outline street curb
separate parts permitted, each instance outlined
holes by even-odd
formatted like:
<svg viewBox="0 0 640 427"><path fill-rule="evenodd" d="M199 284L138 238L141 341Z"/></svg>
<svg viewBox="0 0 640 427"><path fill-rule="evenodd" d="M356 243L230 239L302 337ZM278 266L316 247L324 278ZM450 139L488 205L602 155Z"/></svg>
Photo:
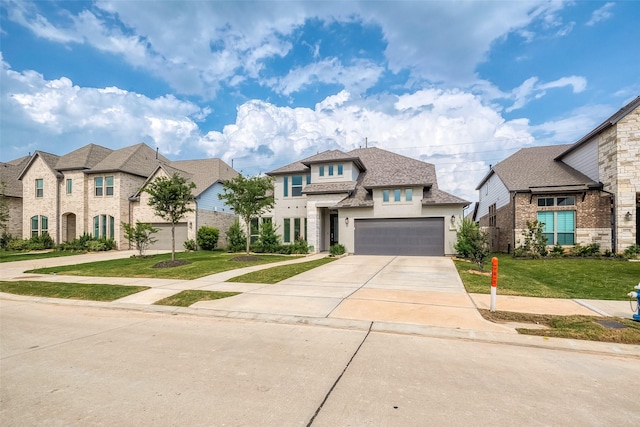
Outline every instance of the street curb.
<svg viewBox="0 0 640 427"><path fill-rule="evenodd" d="M34 297L0 293L0 300L19 301L68 306L78 306L169 315L180 315L281 324L325 327L358 331L397 334L443 339L452 339L506 345L583 353L600 354L610 356L627 357L640 360L640 345L611 343L527 335L505 332L491 332L424 325L318 317L313 317L232 311L198 308L110 302L75 300L41 297Z"/></svg>

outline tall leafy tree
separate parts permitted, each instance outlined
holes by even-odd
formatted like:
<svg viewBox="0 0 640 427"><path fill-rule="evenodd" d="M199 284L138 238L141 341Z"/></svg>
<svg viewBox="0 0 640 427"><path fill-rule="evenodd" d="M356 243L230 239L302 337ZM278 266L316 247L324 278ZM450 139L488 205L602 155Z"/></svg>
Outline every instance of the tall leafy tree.
<svg viewBox="0 0 640 427"><path fill-rule="evenodd" d="M192 189L196 187L193 182L189 182L184 178L175 172L171 178L163 177L159 177L150 182L144 190L150 195L148 205L152 207L155 213L163 219L171 224L172 246L172 261L175 261L175 224L179 222L186 214L195 210L190 206L195 199L192 193Z"/></svg>
<svg viewBox="0 0 640 427"><path fill-rule="evenodd" d="M249 228L252 219L260 216L274 206L274 182L272 177L264 176L258 176L247 178L242 175L238 175L237 177L224 183L223 186L224 191L217 196L234 210L243 220L246 226L247 236L251 236ZM246 253L249 254L250 239L246 238Z"/></svg>

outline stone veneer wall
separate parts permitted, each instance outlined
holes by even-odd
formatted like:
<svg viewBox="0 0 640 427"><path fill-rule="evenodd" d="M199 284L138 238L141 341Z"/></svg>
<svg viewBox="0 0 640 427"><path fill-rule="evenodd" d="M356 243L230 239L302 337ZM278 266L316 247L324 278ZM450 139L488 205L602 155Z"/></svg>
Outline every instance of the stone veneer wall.
<svg viewBox="0 0 640 427"><path fill-rule="evenodd" d="M219 248L226 248L228 244L226 234L228 230L238 218L238 216L234 214L205 210L197 210L197 227L207 226L217 228L219 231L219 238L217 246ZM189 228L189 238L196 240L197 232L191 235L192 230Z"/></svg>
<svg viewBox="0 0 640 427"><path fill-rule="evenodd" d="M600 179L604 184L604 190L611 192L615 195L616 251L621 252L626 248L635 243L638 231L636 227L636 201L637 193L640 193L640 108L637 108L618 122L615 127L607 130L596 136L599 148L599 173ZM631 212L631 218L626 217L627 212Z"/></svg>
<svg viewBox="0 0 640 427"><path fill-rule="evenodd" d="M9 216L5 232L9 234L15 238L23 239L23 216L22 199L14 197L5 197L8 207L8 212Z"/></svg>
<svg viewBox="0 0 640 427"><path fill-rule="evenodd" d="M58 236L58 216L57 201L58 181L56 175L46 164L41 157L37 157L22 178L23 187L22 230L22 234L24 238L31 238L31 217L37 215L48 216L48 233L53 239L55 243L59 243ZM36 197L35 182L36 179L43 179L43 197L39 198Z"/></svg>

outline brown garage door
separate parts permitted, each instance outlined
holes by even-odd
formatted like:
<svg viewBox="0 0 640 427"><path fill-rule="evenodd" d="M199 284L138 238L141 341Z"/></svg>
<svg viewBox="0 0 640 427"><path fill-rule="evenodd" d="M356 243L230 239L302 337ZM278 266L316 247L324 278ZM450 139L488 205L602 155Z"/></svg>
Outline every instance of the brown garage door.
<svg viewBox="0 0 640 427"><path fill-rule="evenodd" d="M157 241L149 249L158 250L171 250L171 224L161 223L154 223L152 226L160 230L153 236ZM183 244L187 239L187 223L177 223L175 226L175 250L184 250Z"/></svg>
<svg viewBox="0 0 640 427"><path fill-rule="evenodd" d="M444 218L399 218L397 219L355 219L355 254L370 255L405 255L444 256Z"/></svg>

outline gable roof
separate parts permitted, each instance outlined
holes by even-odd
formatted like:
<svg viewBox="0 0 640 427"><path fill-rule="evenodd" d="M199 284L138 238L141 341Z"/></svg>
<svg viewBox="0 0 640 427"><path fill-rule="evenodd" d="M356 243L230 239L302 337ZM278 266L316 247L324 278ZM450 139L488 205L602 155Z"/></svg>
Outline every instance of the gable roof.
<svg viewBox="0 0 640 427"><path fill-rule="evenodd" d="M582 138L573 144L567 149L558 155L555 159L560 160L565 156L589 141L594 137L611 127L616 125L623 118L640 106L640 95L633 100L618 111Z"/></svg>
<svg viewBox="0 0 640 427"><path fill-rule="evenodd" d="M571 145L564 145L546 146L526 148L520 150L494 166L476 188L478 191L492 175L496 174L509 191L533 191L537 189L546 189L566 187L566 191L573 189L586 189L590 187L596 187L600 185L578 171L555 159Z"/></svg>
<svg viewBox="0 0 640 427"><path fill-rule="evenodd" d="M28 159L18 177L21 181L22 177L37 158L41 158L45 164L57 178L62 175L54 168L59 158L59 156L49 153L37 150L36 150L32 156Z"/></svg>
<svg viewBox="0 0 640 427"><path fill-rule="evenodd" d="M116 172L124 172L146 178L154 172L159 162L170 163L168 159L163 156L143 142L138 144L126 147L113 151L87 171L87 173Z"/></svg>
<svg viewBox="0 0 640 427"><path fill-rule="evenodd" d="M94 144L88 144L59 158L55 168L60 171L79 169L90 169L103 160L110 154L114 151L113 150Z"/></svg>
<svg viewBox="0 0 640 427"><path fill-rule="evenodd" d="M348 154L352 156L360 158L366 167L365 177L362 184L366 189L395 186L422 186L429 187L433 186L437 187L437 179L434 165L375 147L351 150Z"/></svg>
<svg viewBox="0 0 640 427"><path fill-rule="evenodd" d="M23 189L22 185L22 181L18 179L23 169L30 159L29 155L4 163L0 161L0 182L4 183L0 190L1 194L7 197L17 197L22 198L23 194L22 193Z"/></svg>

